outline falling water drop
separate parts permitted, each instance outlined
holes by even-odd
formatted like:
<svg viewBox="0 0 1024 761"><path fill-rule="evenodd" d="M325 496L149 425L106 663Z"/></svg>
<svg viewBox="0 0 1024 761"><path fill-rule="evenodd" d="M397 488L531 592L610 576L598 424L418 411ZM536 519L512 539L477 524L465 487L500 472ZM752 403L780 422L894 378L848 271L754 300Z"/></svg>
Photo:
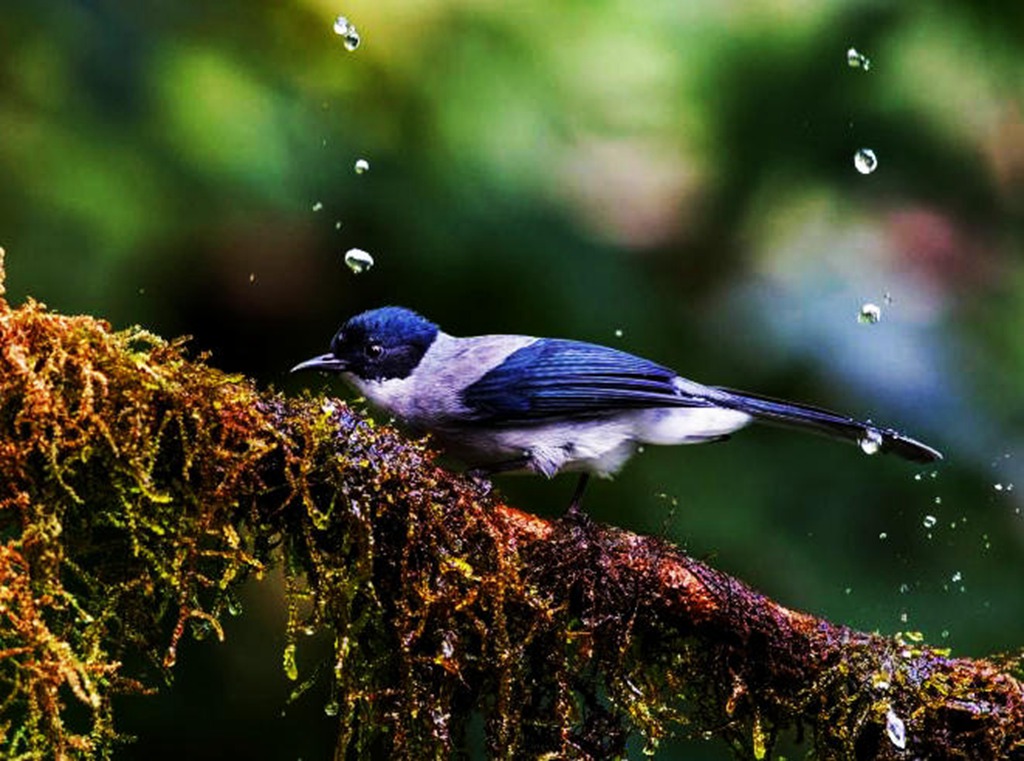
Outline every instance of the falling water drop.
<svg viewBox="0 0 1024 761"><path fill-rule="evenodd" d="M861 148L854 154L854 165L857 171L863 175L868 175L872 173L877 169L878 163L877 157L873 150L866 148Z"/></svg>
<svg viewBox="0 0 1024 761"><path fill-rule="evenodd" d="M862 305L858 314L858 322L862 324L877 324L881 319L881 308L875 303L867 302Z"/></svg>
<svg viewBox="0 0 1024 761"><path fill-rule="evenodd" d="M333 30L336 35L343 37L343 44L348 51L354 51L360 46L361 39L355 26L345 16L338 16L335 21L333 26Z"/></svg>
<svg viewBox="0 0 1024 761"><path fill-rule="evenodd" d="M870 59L855 48L852 47L847 50L846 57L847 63L850 68L859 68L865 71L869 71L871 67L871 63Z"/></svg>
<svg viewBox="0 0 1024 761"><path fill-rule="evenodd" d="M370 269L374 264L374 260L371 254L361 249L353 248L347 251L344 256L344 260L347 267L355 274L360 274Z"/></svg>

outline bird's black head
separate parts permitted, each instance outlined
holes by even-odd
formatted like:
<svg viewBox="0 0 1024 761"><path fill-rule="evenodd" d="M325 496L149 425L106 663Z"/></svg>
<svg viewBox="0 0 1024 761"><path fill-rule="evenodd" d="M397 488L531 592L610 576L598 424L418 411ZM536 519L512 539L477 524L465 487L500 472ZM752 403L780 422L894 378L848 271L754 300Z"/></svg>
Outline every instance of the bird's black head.
<svg viewBox="0 0 1024 761"><path fill-rule="evenodd" d="M349 372L365 380L383 380L407 377L413 371L437 336L438 326L413 311L400 307L384 307L364 312L351 318L341 327L332 340L330 353L305 361L292 368L292 372L311 369L335 372Z"/></svg>

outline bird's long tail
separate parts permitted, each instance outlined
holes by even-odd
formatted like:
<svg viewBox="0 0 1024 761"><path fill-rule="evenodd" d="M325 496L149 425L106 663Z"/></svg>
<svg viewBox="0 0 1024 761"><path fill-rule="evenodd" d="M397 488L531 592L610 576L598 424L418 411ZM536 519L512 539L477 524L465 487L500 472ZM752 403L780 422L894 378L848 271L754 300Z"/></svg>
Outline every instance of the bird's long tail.
<svg viewBox="0 0 1024 761"><path fill-rule="evenodd" d="M860 421L823 409L807 405L793 403L716 386L716 391L722 392L722 397L713 399L716 405L746 412L762 422L814 432L859 444L864 451L893 453L912 462L927 463L942 459L941 453L935 449L895 430Z"/></svg>

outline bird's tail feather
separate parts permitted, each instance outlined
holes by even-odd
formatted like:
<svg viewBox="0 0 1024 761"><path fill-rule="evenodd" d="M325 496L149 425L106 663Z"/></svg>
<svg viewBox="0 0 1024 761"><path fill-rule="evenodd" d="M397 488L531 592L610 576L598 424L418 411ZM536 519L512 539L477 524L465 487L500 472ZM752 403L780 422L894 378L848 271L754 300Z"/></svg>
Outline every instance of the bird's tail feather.
<svg viewBox="0 0 1024 761"><path fill-rule="evenodd" d="M941 453L929 446L895 430L860 421L821 408L784 401L716 386L716 391L722 392L723 396L714 400L715 404L746 412L757 419L767 423L810 431L859 444L867 452L883 452L892 453L913 462L928 463L942 459Z"/></svg>

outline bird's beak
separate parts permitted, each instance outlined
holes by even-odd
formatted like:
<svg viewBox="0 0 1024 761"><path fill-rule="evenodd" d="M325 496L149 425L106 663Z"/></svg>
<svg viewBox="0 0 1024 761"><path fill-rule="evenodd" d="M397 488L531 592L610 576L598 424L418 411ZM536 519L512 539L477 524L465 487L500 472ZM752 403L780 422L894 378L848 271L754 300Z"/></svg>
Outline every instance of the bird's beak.
<svg viewBox="0 0 1024 761"><path fill-rule="evenodd" d="M318 370L328 372L342 372L348 369L348 363L344 360L337 357L331 353L327 353L302 362L291 368L290 373L309 370Z"/></svg>

